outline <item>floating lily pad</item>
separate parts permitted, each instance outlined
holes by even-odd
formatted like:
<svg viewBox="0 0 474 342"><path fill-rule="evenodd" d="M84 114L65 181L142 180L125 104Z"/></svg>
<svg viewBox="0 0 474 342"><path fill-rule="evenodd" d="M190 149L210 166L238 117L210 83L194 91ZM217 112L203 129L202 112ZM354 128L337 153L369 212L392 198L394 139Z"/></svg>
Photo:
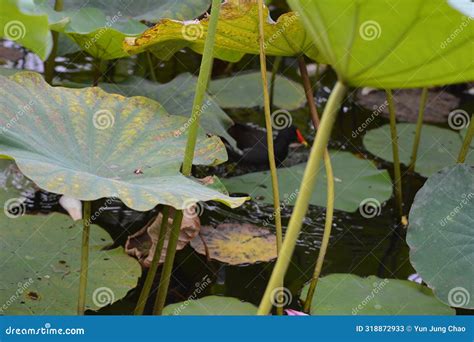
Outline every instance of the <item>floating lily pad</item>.
<svg viewBox="0 0 474 342"><path fill-rule="evenodd" d="M226 108L248 108L260 106L263 107L263 95L261 75L259 71L246 74L233 76L211 81L209 85L209 92L220 106ZM274 103L276 107L283 108L287 110L294 110L303 106L306 101L305 93L303 87L299 84L283 76L277 75L276 77L274 93ZM269 72L268 76L269 80L271 76Z"/></svg>
<svg viewBox="0 0 474 342"><path fill-rule="evenodd" d="M198 236L191 241L191 246L200 254L206 255L206 248L207 246L210 258L216 260L233 265L246 264L252 264L258 262L267 262L276 258L276 238L274 234L267 229L245 223L224 223L216 227L206 226L201 227L200 237ZM206 246L202 243L202 238L205 242Z"/></svg>
<svg viewBox="0 0 474 342"><path fill-rule="evenodd" d="M208 315L221 316L229 315L234 316L256 315L257 311L257 307L247 302L243 302L236 298L219 296L209 296L194 300L190 300L169 305L164 308L163 315L189 315L204 316Z"/></svg>
<svg viewBox="0 0 474 342"><path fill-rule="evenodd" d="M259 54L258 31L258 7L256 3L231 0L223 3L220 11L215 40L214 56L225 61L235 62L241 59L244 54ZM209 19L207 17L199 21L187 21L163 20L153 27L147 30L140 37L125 39L124 48L129 54L136 54L148 50L155 54L158 58L166 60L179 50L188 47L198 53L202 53L207 34ZM305 54L312 58L316 58L318 53L310 37L305 33L298 15L292 12L282 15L276 23L269 19L265 24L265 47L267 55L284 56L297 56L301 54ZM265 16L268 16L268 9L265 9Z"/></svg>
<svg viewBox="0 0 474 342"><path fill-rule="evenodd" d="M72 89L50 86L36 73L27 72L15 74L10 78L0 77L0 87L5 95L0 98L0 124L3 134L0 143L0 154L14 159L21 171L43 189L82 200L92 200L104 197L118 197L130 208L141 211L150 210L159 203L170 205L178 209L183 209L193 201L217 200L232 206L240 205L244 199L232 198L184 176L179 172L183 157L187 137L179 133L187 123L187 119L167 114L158 102L142 97L125 98L119 95L109 94L98 88ZM215 164L226 160L225 148L218 137L207 137L200 131L194 159L194 164Z"/></svg>
<svg viewBox="0 0 474 342"><path fill-rule="evenodd" d="M410 260L413 266L427 284L433 289L436 296L442 301L450 306L474 309L474 252L474 166L463 164L447 167L430 177L416 195L414 202L410 211L407 242L410 247Z"/></svg>
<svg viewBox="0 0 474 342"><path fill-rule="evenodd" d="M333 67L341 80L352 86L358 87L367 86L378 88L412 88L465 82L474 80L474 60L472 56L472 42L474 38L474 30L470 29L470 19L460 12L450 6L446 0L401 0L397 1L387 0L367 0L363 1L343 0L288 0L291 9L299 12L304 26L316 45L323 60ZM428 39L426 33L428 28L433 28ZM466 2L463 0L452 0L451 3Z"/></svg>
<svg viewBox="0 0 474 342"><path fill-rule="evenodd" d="M421 134L421 138L415 167L415 171L427 178L439 170L446 166L455 164L462 145L463 138L458 131L451 130L429 125L423 125ZM393 162L393 158L391 145L390 126L385 125L376 129L368 131L363 140L364 145L368 151L378 157L388 161ZM401 123L397 124L397 128L399 148L399 154L401 163L408 165L410 161L416 129L416 124ZM468 162L474 162L474 149L471 148L466 160Z"/></svg>
<svg viewBox="0 0 474 342"><path fill-rule="evenodd" d="M49 29L48 16L44 13L38 13L34 0L5 0L1 2L0 21L0 37L13 41L35 52L41 59L45 60L50 53L53 45L51 33Z"/></svg>
<svg viewBox="0 0 474 342"><path fill-rule="evenodd" d="M320 279L316 288L311 307L311 315L454 315L455 311L437 300L429 288L410 281L394 279L382 279L375 276L364 278L351 274L332 274ZM300 298L305 301L309 285L305 285Z"/></svg>
<svg viewBox="0 0 474 342"><path fill-rule="evenodd" d="M392 186L390 176L386 170L380 170L369 160L360 159L348 152L330 152L335 178L335 209L352 212L357 210L364 199L374 199L380 203L382 203L390 198L392 193ZM227 189L232 193L246 193L255 200L261 203L273 204L271 178L268 171L247 174L222 180ZM291 167L277 169L282 200L287 205L294 205L306 165L302 163ZM310 201L312 205L326 206L327 182L324 165L320 169L321 177L319 177Z"/></svg>
<svg viewBox="0 0 474 342"><path fill-rule="evenodd" d="M192 112L194 96L197 82L197 77L187 73L183 73L174 78L171 82L165 84L161 84L138 77L131 77L126 81L118 84L106 83L100 83L99 87L110 93L115 93L127 96L144 96L158 101L165 109L169 114L183 116L189 118ZM234 124L232 120L216 103L214 99L206 95L203 102L200 124L203 128L207 132L220 136L226 139L232 146L236 147L236 141L228 134L227 129ZM87 85L74 83L73 86L79 86L84 87Z"/></svg>
<svg viewBox="0 0 474 342"><path fill-rule="evenodd" d="M46 216L21 216L13 218L6 217L2 210L0 217L0 272L2 276L0 282L0 302L6 304L0 309L0 313L7 315L75 315L77 311L77 297L79 289L79 278L81 247L81 223L75 224L68 216L57 213ZM96 225L92 225L90 240L90 266L89 270L86 303L86 309L95 310L125 296L128 291L136 286L141 269L137 261L125 254L122 248L103 250L106 246L111 245L113 241L105 231ZM3 198L5 191L1 190Z"/></svg>

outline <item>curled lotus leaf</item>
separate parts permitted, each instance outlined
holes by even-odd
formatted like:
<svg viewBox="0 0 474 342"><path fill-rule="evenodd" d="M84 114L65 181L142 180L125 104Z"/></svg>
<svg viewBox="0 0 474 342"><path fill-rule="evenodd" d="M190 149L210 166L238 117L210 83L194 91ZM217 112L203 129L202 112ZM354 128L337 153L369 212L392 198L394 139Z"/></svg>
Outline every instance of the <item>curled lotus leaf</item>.
<svg viewBox="0 0 474 342"><path fill-rule="evenodd" d="M256 3L236 1L225 2L221 7L215 40L214 56L225 61L235 62L241 59L244 54L259 54L258 13L258 7ZM127 38L124 42L124 50L131 54L135 54L148 50L161 59L168 60L175 52L187 47L198 53L202 53L208 30L209 17L200 20L190 21L180 21L168 19L163 19L153 27L147 30L138 37ZM265 14L269 19L264 26L266 40L264 44L267 55L282 56L294 56L305 54L314 59L318 58L318 52L310 37L306 35L298 14L292 12L281 15L275 23L270 19L268 9L265 7Z"/></svg>
<svg viewBox="0 0 474 342"><path fill-rule="evenodd" d="M5 94L0 100L0 155L15 160L20 170L40 187L48 191L67 195L80 200L93 200L105 197L118 197L130 208L141 211L149 210L160 203L182 209L198 201L216 200L233 207L243 204L244 198L232 198L179 173L186 143L185 128L189 120L168 114L158 102L142 97L128 98L114 94L109 94L98 88L72 89L49 86L38 73L26 72L16 74L10 77L0 77L0 90ZM208 137L200 130L194 157L194 164L211 165L223 162L227 158L225 148L221 140L215 136Z"/></svg>

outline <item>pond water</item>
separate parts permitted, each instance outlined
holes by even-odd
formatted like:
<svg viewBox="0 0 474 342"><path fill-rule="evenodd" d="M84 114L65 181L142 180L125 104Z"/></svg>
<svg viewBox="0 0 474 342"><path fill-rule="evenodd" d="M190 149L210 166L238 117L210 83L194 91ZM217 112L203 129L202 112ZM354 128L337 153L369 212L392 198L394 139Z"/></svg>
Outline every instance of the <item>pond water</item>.
<svg viewBox="0 0 474 342"><path fill-rule="evenodd" d="M395 208L394 196L383 205L380 215L369 219L362 216L359 212L351 213L336 210L330 244L323 268L323 274L336 273L352 273L363 276L374 275L381 277L406 279L414 271L409 262L407 245L405 241L405 229L400 225ZM258 305L272 270L273 263L260 263L251 265L231 266L215 261L207 261L205 257L196 253L189 245L177 254L170 292L170 301L185 300L195 288L195 284L207 276L213 280L213 284L205 289L205 294L219 294L239 298ZM284 284L294 293L292 308L301 309L298 300L298 291L311 277L321 241L325 219L325 208L311 206L306 216L303 229ZM260 225L272 215L273 207L250 201L241 207L233 210L216 203L207 203L201 219L201 224L216 224L224 222L245 222ZM124 230L132 233L143 227L156 211L145 213L134 212L118 202L107 207L96 223L106 229L118 244L124 244L126 237ZM331 147L348 150L363 156L368 156L360 137L353 139L351 135L352 130L366 120L372 113L353 102L344 105L331 141ZM78 53L58 58L59 79L77 82L91 82L93 71L91 60ZM200 58L193 54L180 52L168 62L160 64L160 81L165 83L181 72L197 73ZM117 81L130 74L146 76L141 65L146 62L136 58L106 65L110 79ZM142 276L136 289L131 290L124 299L100 310L100 314L131 314L145 277ZM60 210L58 196L44 194L30 194L29 211L43 213ZM415 194L423 184L425 179L417 175L407 175L404 179L404 202L405 213L410 207ZM237 122L252 122L264 126L264 117L260 109L247 110L228 110L228 114ZM230 69L227 64L216 62L214 75L223 75L233 70L258 70L258 58L245 58ZM334 81L334 75L328 70L318 83L317 102L323 107ZM310 142L314 133L310 127L306 108L292 112L296 125L305 130L303 132ZM31 55L9 66L41 71L41 65ZM287 76L298 81L295 59L284 59L281 71ZM309 150L299 148L291 150L287 163L292 164L306 160ZM238 168L231 171L226 167L214 168L218 176L246 173L245 169ZM285 207L282 213L283 225L287 224L292 210ZM380 168L391 170L391 165L371 156ZM371 129L389 121L378 116L371 124ZM26 185L10 178L7 186L21 186ZM101 206L102 200L94 202L93 207Z"/></svg>

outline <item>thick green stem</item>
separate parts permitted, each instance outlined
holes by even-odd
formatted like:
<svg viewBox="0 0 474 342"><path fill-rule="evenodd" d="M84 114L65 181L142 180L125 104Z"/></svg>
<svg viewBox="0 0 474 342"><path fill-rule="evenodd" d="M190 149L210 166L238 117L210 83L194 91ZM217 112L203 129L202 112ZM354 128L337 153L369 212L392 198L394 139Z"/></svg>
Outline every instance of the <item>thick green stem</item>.
<svg viewBox="0 0 474 342"><path fill-rule="evenodd" d="M190 124L182 171L184 175L189 176L191 172L192 165L197 138L200 117L202 113L202 105L212 71L213 54L216 32L221 1L219 0L213 0L212 3L211 12L203 54L193 105L192 114L190 120Z"/></svg>
<svg viewBox="0 0 474 342"><path fill-rule="evenodd" d="M389 110L390 118L390 127L392 144L392 148L394 167L394 174L395 178L394 181L396 201L400 217L403 218L402 193L402 187L401 172L399 155L398 142L398 138L396 124L396 116L394 103L392 91L389 89L386 91Z"/></svg>
<svg viewBox="0 0 474 342"><path fill-rule="evenodd" d="M459 153L457 162L460 163L464 163L470 149L471 143L473 139L474 133L474 115L472 115L471 118L470 122L463 144Z"/></svg>
<svg viewBox="0 0 474 342"><path fill-rule="evenodd" d="M154 315L161 315L165 304L169 285L176 252L177 244L179 239L181 224L183 216L183 211L176 211L173 219L173 223L170 234L167 247L167 252L161 276L154 308Z"/></svg>
<svg viewBox="0 0 474 342"><path fill-rule="evenodd" d="M78 307L77 309L78 315L83 315L85 310L86 295L87 289L88 264L89 256L89 246L90 228L91 206L91 202L86 200L83 204L83 230L82 234L81 257L80 277L79 286Z"/></svg>
<svg viewBox="0 0 474 342"><path fill-rule="evenodd" d="M163 210L162 215L162 219L158 237L157 243L151 264L148 271L147 276L134 312L134 315L142 315L152 287L154 279L156 275L160 260L165 239L167 234L169 213L169 208L167 205Z"/></svg>
<svg viewBox="0 0 474 342"><path fill-rule="evenodd" d="M281 249L283 238L281 218L281 213L279 189L277 170L275 159L274 150L273 134L271 114L270 99L268 88L267 72L266 61L265 46L264 25L266 18L264 18L264 7L263 0L258 0L259 12L259 28L260 66L264 100L264 111L266 127L266 135L268 150L268 158L271 176L274 212L274 216L276 232L277 256ZM282 316L283 313L283 307L277 305L277 313ZM284 284L284 277L281 277L280 284Z"/></svg>
<svg viewBox="0 0 474 342"><path fill-rule="evenodd" d="M415 137L412 150L411 158L409 166L408 171L412 173L414 172L416 163L419 144L421 136L421 132L423 123L424 113L426 105L428 94L428 88L423 88L420 100L418 116Z"/></svg>
<svg viewBox="0 0 474 342"><path fill-rule="evenodd" d="M326 217L324 231L321 246L307 296L304 305L304 311L309 313L312 301L319 277L320 276L331 234L333 218L335 194L334 176L330 156L327 147L324 153L324 160L327 179L327 192ZM303 56L299 56L298 61L299 67L303 82L303 86L305 90L306 97L310 111L311 118L315 129L318 129L320 124L319 116L313 94L313 89L311 85L311 81L308 74L306 64Z"/></svg>
<svg viewBox="0 0 474 342"><path fill-rule="evenodd" d="M282 56L276 56L272 67L272 73L270 83L270 108L273 108L274 104L275 85L276 81L276 76L281 64L282 60Z"/></svg>
<svg viewBox="0 0 474 342"><path fill-rule="evenodd" d="M316 181L319 170L320 164L326 149L336 117L346 92L347 88L342 82L338 81L330 96L325 108L321 123L316 135L315 139L303 177L300 190L298 196L288 227L279 257L275 266L258 310L258 315L266 315L270 312L272 304L272 295L286 272L290 262L302 224L304 218L306 214Z"/></svg>
<svg viewBox="0 0 474 342"><path fill-rule="evenodd" d="M191 172L198 132L199 124L202 108L204 98L211 74L212 68L214 44L221 2L220 0L213 0L210 17L200 70L197 83L193 106L192 114L190 120L190 124L182 169L182 173L186 176L190 176ZM167 248L167 253L161 277L157 296L154 309L154 314L159 315L161 314L165 303L173 265L183 215L182 211L177 211L174 217L173 223Z"/></svg>
<svg viewBox="0 0 474 342"><path fill-rule="evenodd" d="M51 85L54 77L55 65L55 59L57 55L58 45L58 41L59 33L55 31L52 31L52 38L53 44L51 52L48 58L44 64L44 74L46 82L47 82ZM63 11L63 0L55 0L54 10L58 12Z"/></svg>

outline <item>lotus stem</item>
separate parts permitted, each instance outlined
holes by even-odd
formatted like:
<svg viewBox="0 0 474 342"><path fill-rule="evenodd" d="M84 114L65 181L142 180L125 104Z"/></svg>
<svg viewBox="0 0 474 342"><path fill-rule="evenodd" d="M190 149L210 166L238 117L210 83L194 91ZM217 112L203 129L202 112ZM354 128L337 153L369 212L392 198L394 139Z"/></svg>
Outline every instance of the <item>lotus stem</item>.
<svg viewBox="0 0 474 342"><path fill-rule="evenodd" d="M148 51L144 54L146 54L146 56L149 67L151 79L155 82L157 82L157 79L155 69L152 60L152 54Z"/></svg>
<svg viewBox="0 0 474 342"><path fill-rule="evenodd" d="M312 301L319 277L320 276L331 234L334 209L335 192L334 175L330 157L327 147L324 153L324 160L327 179L327 192L326 217L324 231L321 246L316 263L314 272L311 281L309 289L304 305L304 311L309 313ZM306 96L313 124L316 130L319 128L320 122L318 113L313 94L313 89L311 85L311 81L308 74L306 64L303 56L299 56L298 61L299 67L302 78Z"/></svg>
<svg viewBox="0 0 474 342"><path fill-rule="evenodd" d="M276 56L272 67L272 72L270 84L270 108L274 108L274 98L275 90L276 76L281 64L282 60L282 56Z"/></svg>
<svg viewBox="0 0 474 342"><path fill-rule="evenodd" d="M190 121L191 122L188 133L188 138L185 153L182 172L185 176L189 176L191 172L199 125L200 117L202 113L202 105L209 81L211 75L213 59L213 54L216 32L221 1L219 0L212 0L211 12L207 35L204 47L202 58L193 105L192 115Z"/></svg>
<svg viewBox="0 0 474 342"><path fill-rule="evenodd" d="M196 144L203 101L211 75L213 58L214 45L221 1L219 0L212 0L212 4L210 17L200 70L197 83L193 106L192 114L190 120L190 124L182 169L182 173L186 176L190 176L191 174L195 148ZM154 314L161 315L166 299L178 240L183 215L183 211L177 211L175 214L169 240L168 239L167 253L164 264L154 309Z"/></svg>
<svg viewBox="0 0 474 342"><path fill-rule="evenodd" d="M319 129L317 131L315 139L303 177L300 190L297 199L288 227L279 256L274 268L257 313L259 315L266 315L270 312L272 305L272 297L280 282L287 270L301 229L303 220L306 214L317 178L321 161L332 131L336 117L348 87L338 80L330 96L325 108Z"/></svg>
<svg viewBox="0 0 474 342"><path fill-rule="evenodd" d="M421 136L421 132L423 124L423 120L428 94L428 88L424 87L422 91L420 99L419 109L417 121L416 132L409 166L408 171L412 173L414 172L417 158L418 149L420 141Z"/></svg>
<svg viewBox="0 0 474 342"><path fill-rule="evenodd" d="M396 116L393 95L392 91L389 88L386 92L389 110L390 118L390 126L392 145L392 149L394 165L394 177L395 175L394 184L395 190L396 202L401 220L403 221L402 191L401 171L399 155L398 142L398 138L396 124Z"/></svg>
<svg viewBox="0 0 474 342"><path fill-rule="evenodd" d="M156 275L163 248L164 242L166 238L168 228L169 208L168 206L164 206L162 213L162 219L159 232L157 243L151 264L148 271L147 276L134 312L134 315L142 315L144 311L153 283L154 279Z"/></svg>
<svg viewBox="0 0 474 342"><path fill-rule="evenodd" d="M77 308L78 315L84 315L86 299L87 287L88 270L89 250L90 226L91 208L91 202L86 200L83 204L83 230L82 235L81 256L80 279L79 286L78 309Z"/></svg>
<svg viewBox="0 0 474 342"><path fill-rule="evenodd" d="M457 163L464 163L470 148L470 146L474 136L474 114L472 114L470 122L461 149L458 156Z"/></svg>
<svg viewBox="0 0 474 342"><path fill-rule="evenodd" d="M175 212L175 213L167 247L167 252L161 276L154 308L154 315L161 315L165 304L169 285L176 252L177 244L179 239L181 224L183 216L183 211L179 210Z"/></svg>
<svg viewBox="0 0 474 342"><path fill-rule="evenodd" d="M57 55L58 45L58 41L59 33L55 31L52 31L52 38L53 44L51 52L44 64L44 73L45 81L51 85L54 77L55 67L55 59ZM54 10L58 12L63 11L63 0L56 0L54 6Z"/></svg>
<svg viewBox="0 0 474 342"><path fill-rule="evenodd" d="M279 254L281 249L283 238L279 189L277 170L274 153L273 134L271 114L271 108L270 97L268 89L267 71L266 60L265 46L264 25L265 21L264 14L264 7L263 0L258 0L259 22L259 49L260 65L264 102L264 110L266 129L266 137L268 149L268 158L270 169L272 185L273 202L276 233L277 257ZM283 315L283 307L278 305L276 309L278 315ZM274 76L277 72L275 67L272 74L272 87L274 83ZM280 284L284 285L284 274L280 280Z"/></svg>

